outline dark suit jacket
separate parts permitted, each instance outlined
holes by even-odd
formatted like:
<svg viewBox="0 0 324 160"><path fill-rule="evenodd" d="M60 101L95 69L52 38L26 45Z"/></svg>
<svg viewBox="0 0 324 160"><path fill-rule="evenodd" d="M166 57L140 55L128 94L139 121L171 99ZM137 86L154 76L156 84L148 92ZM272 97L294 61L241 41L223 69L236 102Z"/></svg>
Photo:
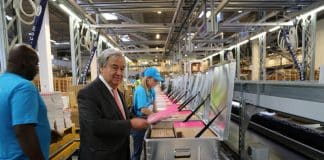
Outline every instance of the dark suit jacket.
<svg viewBox="0 0 324 160"><path fill-rule="evenodd" d="M129 118L129 114L124 101L122 94L118 91L124 107L126 114L127 120L124 120L121 114L112 94L104 84L99 78L98 78L83 89L79 91L78 96L79 116L80 122L80 160L130 160L129 142L129 138L131 126Z"/></svg>

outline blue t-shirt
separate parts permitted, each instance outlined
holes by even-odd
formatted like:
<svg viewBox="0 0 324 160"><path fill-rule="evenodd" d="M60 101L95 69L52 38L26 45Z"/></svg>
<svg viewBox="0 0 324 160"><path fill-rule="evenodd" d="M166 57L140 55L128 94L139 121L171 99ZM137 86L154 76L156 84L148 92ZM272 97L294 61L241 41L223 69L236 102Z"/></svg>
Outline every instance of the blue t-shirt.
<svg viewBox="0 0 324 160"><path fill-rule="evenodd" d="M21 124L35 124L36 128L36 131L42 152L45 158L48 159L49 155L50 138L50 128L48 119L47 114L47 110L45 105L39 93L33 84L29 81L15 74L9 73L5 73L0 76L0 142L0 159L3 160L26 160L28 159L22 150L16 137L13 126Z"/></svg>
<svg viewBox="0 0 324 160"><path fill-rule="evenodd" d="M134 95L133 103L134 105L135 114L138 116L143 116L143 113L141 111L142 108L147 108L151 105L153 105L155 98L155 92L153 88L149 89L149 95L147 95L147 94L144 87L141 85L139 85L139 86L135 88Z"/></svg>

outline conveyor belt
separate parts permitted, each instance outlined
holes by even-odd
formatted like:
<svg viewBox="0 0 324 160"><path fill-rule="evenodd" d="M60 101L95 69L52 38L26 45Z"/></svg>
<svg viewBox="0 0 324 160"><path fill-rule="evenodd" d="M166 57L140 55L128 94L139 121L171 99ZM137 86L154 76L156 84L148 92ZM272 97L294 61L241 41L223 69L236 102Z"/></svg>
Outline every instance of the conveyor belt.
<svg viewBox="0 0 324 160"><path fill-rule="evenodd" d="M315 159L319 159L324 158L324 134L312 129L302 126L293 123L288 121L282 120L276 117L259 114L252 116L249 126L249 128L256 132L265 136L279 143L283 144L287 147L296 151L308 157ZM239 116L239 108L235 107L232 107L232 115L231 120L237 123L239 122L238 114Z"/></svg>

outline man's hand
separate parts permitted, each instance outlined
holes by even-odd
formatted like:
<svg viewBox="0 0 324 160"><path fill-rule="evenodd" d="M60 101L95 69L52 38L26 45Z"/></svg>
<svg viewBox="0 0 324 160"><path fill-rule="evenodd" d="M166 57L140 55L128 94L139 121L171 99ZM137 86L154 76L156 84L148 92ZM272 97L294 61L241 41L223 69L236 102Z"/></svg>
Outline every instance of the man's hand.
<svg viewBox="0 0 324 160"><path fill-rule="evenodd" d="M142 129L147 128L148 124L147 120L146 120L142 118L134 118L130 120L131 124L131 127L135 129Z"/></svg>

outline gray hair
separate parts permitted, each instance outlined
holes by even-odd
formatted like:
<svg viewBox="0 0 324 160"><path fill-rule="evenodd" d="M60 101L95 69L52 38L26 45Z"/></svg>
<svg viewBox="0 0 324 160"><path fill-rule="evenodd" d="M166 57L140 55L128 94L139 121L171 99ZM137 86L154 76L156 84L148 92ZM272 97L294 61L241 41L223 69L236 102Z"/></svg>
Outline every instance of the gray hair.
<svg viewBox="0 0 324 160"><path fill-rule="evenodd" d="M102 68L106 66L107 64L108 59L113 56L122 56L123 58L123 53L122 55L121 51L118 50L113 48L108 48L110 49L107 49L101 52L102 53L98 56L97 61L99 68Z"/></svg>

